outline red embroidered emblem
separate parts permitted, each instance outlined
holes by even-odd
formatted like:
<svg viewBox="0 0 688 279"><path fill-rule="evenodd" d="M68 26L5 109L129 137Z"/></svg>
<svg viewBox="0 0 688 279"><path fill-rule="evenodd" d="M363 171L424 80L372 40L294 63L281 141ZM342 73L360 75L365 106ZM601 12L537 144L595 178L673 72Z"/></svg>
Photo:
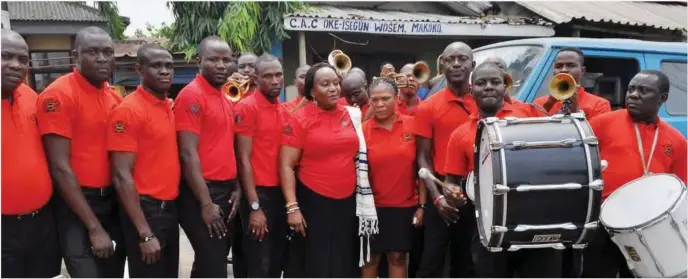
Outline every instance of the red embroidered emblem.
<svg viewBox="0 0 688 279"><path fill-rule="evenodd" d="M59 100L52 98L46 98L43 102L43 106L44 112L56 112L60 110L60 104Z"/></svg>
<svg viewBox="0 0 688 279"><path fill-rule="evenodd" d="M125 124L121 121L116 121L114 124L114 131L118 133L123 133L125 130Z"/></svg>

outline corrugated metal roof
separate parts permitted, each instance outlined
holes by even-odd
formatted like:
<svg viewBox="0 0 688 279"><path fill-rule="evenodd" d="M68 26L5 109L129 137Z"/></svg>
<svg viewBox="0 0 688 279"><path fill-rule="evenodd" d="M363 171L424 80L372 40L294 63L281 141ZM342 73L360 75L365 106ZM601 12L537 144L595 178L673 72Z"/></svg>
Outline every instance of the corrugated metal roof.
<svg viewBox="0 0 688 279"><path fill-rule="evenodd" d="M114 56L118 58L126 56L131 57L137 57L137 52L139 48L145 44L152 43L163 45L167 43L167 38L144 37L142 38L137 38L125 40L120 40L114 41Z"/></svg>
<svg viewBox="0 0 688 279"><path fill-rule="evenodd" d="M351 19L361 19L385 21L412 22L436 22L452 24L503 24L522 25L527 24L545 26L552 26L551 22L538 18L514 17L493 17L495 16L483 17L450 16L424 13L414 13L394 11L384 11L368 10L342 7L322 6L314 6L309 11L303 12L298 12L285 15L285 17L307 17L328 18Z"/></svg>
<svg viewBox="0 0 688 279"><path fill-rule="evenodd" d="M88 22L108 22L107 18L101 15L97 9L78 2L64 2L56 1L52 2L42 1L23 1L21 2L7 2L11 20L38 21L55 21Z"/></svg>
<svg viewBox="0 0 688 279"><path fill-rule="evenodd" d="M535 1L516 1L516 3L547 19L559 24L563 23L567 23L575 19L578 19L595 22L604 22L629 25L634 26L647 26L660 29L679 30L686 30L688 23L688 11L685 6L670 4L663 4L643 2L617 1L587 1L565 2Z"/></svg>

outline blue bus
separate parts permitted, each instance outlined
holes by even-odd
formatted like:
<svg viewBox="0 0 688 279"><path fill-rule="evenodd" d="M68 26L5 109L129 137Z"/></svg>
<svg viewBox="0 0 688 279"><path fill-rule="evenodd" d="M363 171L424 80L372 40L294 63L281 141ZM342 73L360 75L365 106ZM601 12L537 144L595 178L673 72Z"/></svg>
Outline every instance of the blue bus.
<svg viewBox="0 0 688 279"><path fill-rule="evenodd" d="M484 46L474 50L474 59L478 65L487 58L494 56L504 59L507 65L507 71L512 75L514 83L510 94L518 100L529 103L537 98L548 94L548 84L553 75L552 72L554 59L559 49L566 47L577 47L585 53L585 72L579 83L589 92L605 98L610 101L612 109L624 108L625 97L628 85L633 76L642 70L651 69L661 71L669 76L671 86L668 100L660 109L659 114L660 118L679 130L685 137L687 130L687 95L686 91L687 73L687 46L685 42L655 42L630 39L556 38L539 38L533 39L513 40Z"/></svg>

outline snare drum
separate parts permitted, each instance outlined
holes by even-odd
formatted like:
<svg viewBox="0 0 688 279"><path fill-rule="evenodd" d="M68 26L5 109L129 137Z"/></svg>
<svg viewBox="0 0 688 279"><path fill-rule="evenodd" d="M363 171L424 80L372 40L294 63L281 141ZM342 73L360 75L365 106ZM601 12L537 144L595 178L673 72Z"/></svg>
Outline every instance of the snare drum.
<svg viewBox="0 0 688 279"><path fill-rule="evenodd" d="M471 171L467 176L466 180L466 184L465 189L466 187L466 192L467 196L470 201L474 201L475 194L474 196L475 189L474 191L475 186L474 175L473 171Z"/></svg>
<svg viewBox="0 0 688 279"><path fill-rule="evenodd" d="M630 182L613 192L602 204L600 216L600 222L609 233L613 242L617 244L626 259L630 269L639 277L663 278L672 277L686 277L687 273L686 263L688 259L688 247L687 243L688 235L688 197L685 186L681 180L675 176L666 174L658 174L645 176Z"/></svg>
<svg viewBox="0 0 688 279"><path fill-rule="evenodd" d="M506 118L502 120L492 117L479 122L476 136L475 171L475 203L478 228L482 243L488 250L497 252L506 247L510 252L522 249L545 248L565 249L569 245L576 249L584 248L597 225L602 190L601 165L596 139L583 114L576 114L537 118Z"/></svg>

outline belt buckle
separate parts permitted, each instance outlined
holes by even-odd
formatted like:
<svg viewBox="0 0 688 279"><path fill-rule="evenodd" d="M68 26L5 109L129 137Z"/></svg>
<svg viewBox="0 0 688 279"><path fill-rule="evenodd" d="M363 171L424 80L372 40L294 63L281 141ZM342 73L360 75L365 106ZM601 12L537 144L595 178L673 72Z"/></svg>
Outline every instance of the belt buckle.
<svg viewBox="0 0 688 279"><path fill-rule="evenodd" d="M162 209L167 209L167 207L168 201L161 201L161 205L160 205Z"/></svg>
<svg viewBox="0 0 688 279"><path fill-rule="evenodd" d="M106 188L104 187L102 188L100 188L100 192L101 196L106 196Z"/></svg>

